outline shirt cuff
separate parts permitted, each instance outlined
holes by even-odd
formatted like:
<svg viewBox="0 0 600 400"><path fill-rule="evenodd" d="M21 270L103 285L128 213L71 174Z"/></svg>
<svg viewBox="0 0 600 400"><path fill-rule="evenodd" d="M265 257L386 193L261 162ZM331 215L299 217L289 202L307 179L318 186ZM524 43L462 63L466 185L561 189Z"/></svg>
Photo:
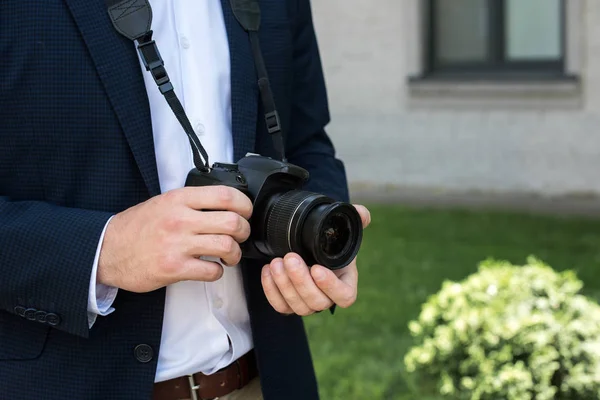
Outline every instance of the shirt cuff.
<svg viewBox="0 0 600 400"><path fill-rule="evenodd" d="M91 328L95 322L98 315L103 316L108 315L114 311L112 305L117 295L118 288L112 287L97 283L97 272L100 254L106 230L112 218L112 216L106 224L102 232L96 252L91 275L88 298L88 305L87 309L88 313L88 320L89 328Z"/></svg>

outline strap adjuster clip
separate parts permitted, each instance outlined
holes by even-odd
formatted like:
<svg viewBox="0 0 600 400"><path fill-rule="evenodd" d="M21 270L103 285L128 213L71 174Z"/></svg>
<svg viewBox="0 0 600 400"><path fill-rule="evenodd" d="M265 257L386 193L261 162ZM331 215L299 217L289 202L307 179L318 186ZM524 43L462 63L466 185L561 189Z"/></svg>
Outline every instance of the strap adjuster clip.
<svg viewBox="0 0 600 400"><path fill-rule="evenodd" d="M164 62L161 56L157 46L154 40L149 40L138 45L138 50L141 59L147 71L149 70L160 90L163 94L168 91L173 89L170 79L164 66Z"/></svg>
<svg viewBox="0 0 600 400"><path fill-rule="evenodd" d="M279 114L277 110L273 111L265 114L266 126L269 133L270 134L272 134L277 133L281 131L281 124Z"/></svg>

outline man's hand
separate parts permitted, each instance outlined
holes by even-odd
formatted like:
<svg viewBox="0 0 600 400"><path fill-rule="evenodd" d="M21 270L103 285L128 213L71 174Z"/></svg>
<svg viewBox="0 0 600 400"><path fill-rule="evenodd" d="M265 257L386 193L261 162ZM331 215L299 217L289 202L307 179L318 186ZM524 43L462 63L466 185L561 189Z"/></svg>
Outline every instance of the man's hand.
<svg viewBox="0 0 600 400"><path fill-rule="evenodd" d="M262 274L262 283L267 299L276 311L285 314L295 314L306 316L329 308L334 304L346 309L356 301L357 293L358 272L355 258L347 267L334 271L319 265L315 265L309 268L297 254L291 253L282 258L274 259L270 264L263 267ZM361 217L365 229L370 223L371 219L369 211L362 205L355 205Z"/></svg>
<svg viewBox="0 0 600 400"><path fill-rule="evenodd" d="M219 263L198 259L203 256L220 258L227 265L236 265L241 260L241 250L239 244L247 240L250 234L249 218L252 212L252 204L249 198L237 189L223 186L187 187L170 191L115 215L108 225L101 251L96 282L134 292L148 292L182 280L215 281L223 275L223 268Z"/></svg>

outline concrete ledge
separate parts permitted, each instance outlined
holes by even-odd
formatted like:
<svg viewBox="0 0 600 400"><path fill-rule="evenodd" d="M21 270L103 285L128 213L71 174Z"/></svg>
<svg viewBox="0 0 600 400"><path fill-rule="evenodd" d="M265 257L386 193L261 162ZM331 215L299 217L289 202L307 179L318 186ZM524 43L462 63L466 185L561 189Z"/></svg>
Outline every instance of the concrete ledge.
<svg viewBox="0 0 600 400"><path fill-rule="evenodd" d="M445 209L456 208L460 209L510 211L546 215L569 216L582 216L600 219L600 194L590 193L576 193L557 196L543 196L531 193L500 193L469 191L462 192L439 189L390 186L379 186L364 184L353 184L351 188L352 201L357 203L378 204L397 204L414 207L434 208Z"/></svg>
<svg viewBox="0 0 600 400"><path fill-rule="evenodd" d="M462 81L455 79L451 80L423 79L409 81L408 89L409 93L408 107L415 109L447 108L452 109L462 108L491 109L555 109L566 110L580 109L582 105L582 93L580 83L576 80L552 80L532 81L491 80L487 79Z"/></svg>

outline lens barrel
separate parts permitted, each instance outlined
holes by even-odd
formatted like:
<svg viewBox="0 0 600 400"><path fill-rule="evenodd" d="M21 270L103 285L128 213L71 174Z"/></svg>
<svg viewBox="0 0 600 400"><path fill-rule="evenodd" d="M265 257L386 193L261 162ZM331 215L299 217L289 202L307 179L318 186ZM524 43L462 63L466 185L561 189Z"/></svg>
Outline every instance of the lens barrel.
<svg viewBox="0 0 600 400"><path fill-rule="evenodd" d="M362 240L362 222L359 214L351 204L340 202L336 202L325 196L311 192L299 190L293 190L272 197L266 208L265 247L271 250L270 256L281 256L291 252L296 252L303 258L308 265L319 264L333 270L345 267L357 256Z"/></svg>

